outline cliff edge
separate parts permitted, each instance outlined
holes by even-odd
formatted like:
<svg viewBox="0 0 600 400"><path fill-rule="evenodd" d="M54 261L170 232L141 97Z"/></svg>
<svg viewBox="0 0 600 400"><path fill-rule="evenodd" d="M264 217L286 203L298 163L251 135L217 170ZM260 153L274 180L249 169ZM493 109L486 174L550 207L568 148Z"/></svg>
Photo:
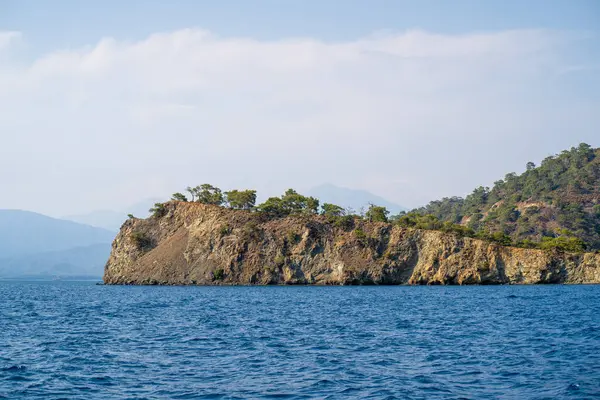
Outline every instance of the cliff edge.
<svg viewBox="0 0 600 400"><path fill-rule="evenodd" d="M436 231L408 229L389 224L368 222L357 219L345 226L330 222L323 216L293 216L277 219L269 219L259 213L194 203L172 201L167 203L161 214L144 220L132 218L125 222L112 245L112 250L104 272L104 284L163 284L167 285L256 284L310 284L329 285L366 284L530 284L553 283L600 283L600 254L584 254L549 252L541 250L506 247L484 241Z"/></svg>

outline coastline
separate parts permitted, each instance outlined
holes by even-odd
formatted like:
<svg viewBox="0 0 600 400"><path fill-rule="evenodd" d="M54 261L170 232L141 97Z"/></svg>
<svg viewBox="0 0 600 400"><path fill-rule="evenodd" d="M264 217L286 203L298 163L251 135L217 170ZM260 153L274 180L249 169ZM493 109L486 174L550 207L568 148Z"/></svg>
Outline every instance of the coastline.
<svg viewBox="0 0 600 400"><path fill-rule="evenodd" d="M105 284L172 285L389 285L550 284L554 283L579 284L600 283L600 255L593 253L571 253L510 247L450 233L397 227L387 223L356 221L352 227L338 227L320 216L306 217L291 216L273 220L265 219L256 213L201 204L171 201L165 204L165 214L144 220L132 219L125 222L114 241L103 279Z"/></svg>

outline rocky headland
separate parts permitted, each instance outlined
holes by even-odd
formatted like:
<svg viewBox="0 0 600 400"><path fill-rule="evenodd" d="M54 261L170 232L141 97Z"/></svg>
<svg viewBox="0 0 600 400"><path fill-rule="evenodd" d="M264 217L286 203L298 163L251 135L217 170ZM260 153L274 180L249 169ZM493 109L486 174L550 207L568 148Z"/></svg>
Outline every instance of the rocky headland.
<svg viewBox="0 0 600 400"><path fill-rule="evenodd" d="M145 219L131 218L124 223L112 245L112 251L105 268L104 284L187 285L312 284L316 285L419 284L495 284L600 283L600 253L576 253L509 247L482 240L439 231L413 229L382 222L369 222L358 218L339 224L321 215L299 215L271 219L260 213L191 202L172 201L165 203L161 214Z"/></svg>

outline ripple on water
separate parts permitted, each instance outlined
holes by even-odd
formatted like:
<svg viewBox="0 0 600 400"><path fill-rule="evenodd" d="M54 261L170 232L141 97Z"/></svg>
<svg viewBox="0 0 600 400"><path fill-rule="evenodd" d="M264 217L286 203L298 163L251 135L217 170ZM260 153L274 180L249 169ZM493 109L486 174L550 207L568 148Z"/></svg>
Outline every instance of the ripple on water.
<svg viewBox="0 0 600 400"><path fill-rule="evenodd" d="M28 369L25 366L21 365L14 365L0 369L3 372L7 372L11 373L16 372L24 372Z"/></svg>
<svg viewBox="0 0 600 400"><path fill-rule="evenodd" d="M0 398L54 399L63 398L189 399L304 398L424 399L469 398L592 398L600 392L600 286L402 287L113 287L83 283L47 282L32 283L0 282L0 298L4 302L0 315Z"/></svg>

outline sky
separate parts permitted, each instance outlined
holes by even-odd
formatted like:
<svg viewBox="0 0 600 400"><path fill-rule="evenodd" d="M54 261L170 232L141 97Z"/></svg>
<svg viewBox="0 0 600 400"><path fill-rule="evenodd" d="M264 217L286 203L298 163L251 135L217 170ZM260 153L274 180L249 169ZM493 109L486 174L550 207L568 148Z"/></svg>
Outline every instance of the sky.
<svg viewBox="0 0 600 400"><path fill-rule="evenodd" d="M594 0L466 1L339 0L173 1L64 1L0 0L0 208L26 209L55 216L83 213L99 209L121 209L148 197L168 197L175 191L206 182L225 188L255 188L263 197L281 194L288 186L303 191L326 182L345 187L368 190L406 207L416 207L445 196L465 195L478 185L490 185L510 171L523 172L525 165L583 142L600 148L600 3Z"/></svg>

